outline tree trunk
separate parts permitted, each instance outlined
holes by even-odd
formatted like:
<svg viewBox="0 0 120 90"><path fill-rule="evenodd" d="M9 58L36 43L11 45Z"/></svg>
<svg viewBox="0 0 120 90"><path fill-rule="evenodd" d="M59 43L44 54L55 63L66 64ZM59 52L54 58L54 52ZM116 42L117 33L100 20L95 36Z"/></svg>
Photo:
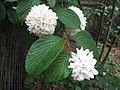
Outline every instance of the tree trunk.
<svg viewBox="0 0 120 90"><path fill-rule="evenodd" d="M26 49L24 45L21 40L19 31L17 27L17 25L14 25L9 22L10 21L5 20L0 26L0 90L23 90L24 76L24 62L26 54Z"/></svg>

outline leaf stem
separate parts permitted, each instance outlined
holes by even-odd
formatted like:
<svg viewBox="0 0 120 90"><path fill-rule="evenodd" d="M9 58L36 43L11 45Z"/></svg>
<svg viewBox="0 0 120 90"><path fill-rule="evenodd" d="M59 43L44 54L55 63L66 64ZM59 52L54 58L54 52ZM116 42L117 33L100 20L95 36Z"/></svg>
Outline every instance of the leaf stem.
<svg viewBox="0 0 120 90"><path fill-rule="evenodd" d="M66 32L62 32L64 33L64 39L65 39L67 43L65 49L69 52L73 51L72 50L72 49L69 39L68 40Z"/></svg>

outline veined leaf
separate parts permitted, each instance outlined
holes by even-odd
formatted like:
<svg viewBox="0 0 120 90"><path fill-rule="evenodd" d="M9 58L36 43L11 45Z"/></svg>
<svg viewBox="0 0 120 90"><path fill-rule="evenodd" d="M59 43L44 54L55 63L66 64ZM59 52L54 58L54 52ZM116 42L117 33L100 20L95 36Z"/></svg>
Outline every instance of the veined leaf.
<svg viewBox="0 0 120 90"><path fill-rule="evenodd" d="M65 42L61 39L58 37L50 35L46 35L41 37L37 40L37 41L33 43L27 55L26 60L25 67L28 74L28 75L33 76L35 76L41 74L41 72L43 72L47 67L48 69L48 67L56 58L59 54L63 48L65 44Z"/></svg>
<svg viewBox="0 0 120 90"><path fill-rule="evenodd" d="M26 16L30 10L32 6L37 5L39 5L41 1L42 0L22 0L17 6L17 11L18 17L22 20L23 18L24 20Z"/></svg>
<svg viewBox="0 0 120 90"><path fill-rule="evenodd" d="M75 12L69 9L63 9L59 10L57 14L58 14L58 17L60 21L68 27L75 29L79 29L80 27L80 22L79 18Z"/></svg>
<svg viewBox="0 0 120 90"><path fill-rule="evenodd" d="M54 6L56 2L56 0L48 0L49 5L52 7L54 7Z"/></svg>
<svg viewBox="0 0 120 90"><path fill-rule="evenodd" d="M51 64L45 72L44 75L44 79L43 80L47 82L52 82L59 81L65 78L69 75L70 71L68 67L69 63L68 60L70 57L70 53L69 53L66 51L62 51L58 56L55 61Z"/></svg>
<svg viewBox="0 0 120 90"><path fill-rule="evenodd" d="M90 49L88 50L93 51L93 53L96 59L98 60L99 56L98 49L97 51L97 46L96 46L94 41L91 35L91 34L86 31L81 31L76 35L74 37L75 41L79 44L79 46L84 48L85 49Z"/></svg>

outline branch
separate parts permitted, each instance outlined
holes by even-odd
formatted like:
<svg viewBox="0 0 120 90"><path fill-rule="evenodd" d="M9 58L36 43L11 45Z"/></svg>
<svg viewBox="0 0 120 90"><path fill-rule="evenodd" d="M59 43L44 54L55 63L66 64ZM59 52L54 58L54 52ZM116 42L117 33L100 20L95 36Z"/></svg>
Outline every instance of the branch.
<svg viewBox="0 0 120 90"><path fill-rule="evenodd" d="M105 57L104 58L102 62L103 63L105 63L105 61L107 58L112 48L115 41L116 41L116 37L114 37L111 43L111 45L108 50ZM119 30L118 35L120 35L120 31Z"/></svg>
<svg viewBox="0 0 120 90"><path fill-rule="evenodd" d="M106 34L104 39L105 41L104 40L102 48L99 59L100 60L104 52L104 49L106 45L107 41L109 38L110 31L112 30L112 26L113 22L114 13L116 2L113 2L113 6L111 14L110 18L111 16L111 20L109 21L109 25L108 30ZM116 1L117 1L118 0L116 0Z"/></svg>
<svg viewBox="0 0 120 90"><path fill-rule="evenodd" d="M101 1L98 3L98 6L102 5L103 6L102 11L100 14L100 23L99 28L98 35L96 43L97 46L101 35L103 25L104 13L105 8L104 4L106 3L106 0L101 0L103 1L99 0Z"/></svg>

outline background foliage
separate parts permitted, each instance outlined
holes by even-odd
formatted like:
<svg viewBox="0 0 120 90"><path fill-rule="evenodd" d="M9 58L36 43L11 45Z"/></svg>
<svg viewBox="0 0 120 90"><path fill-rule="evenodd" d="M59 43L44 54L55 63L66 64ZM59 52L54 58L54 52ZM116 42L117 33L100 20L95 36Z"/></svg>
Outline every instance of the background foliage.
<svg viewBox="0 0 120 90"><path fill-rule="evenodd" d="M15 27L21 28L21 31L19 31L19 35L20 33L22 39L26 46L29 50L26 59L26 65L25 65L27 73L26 72L25 83L26 88L30 87L31 88L39 88L44 90L50 88L62 90L92 90L96 89L103 90L119 90L120 88L120 61L119 63L120 57L120 53L119 49L120 45L120 10L120 1L118 0L0 0L0 25L3 21L7 21L10 22L15 25L17 26ZM90 80L80 81L82 82L75 81L70 78L70 70L67 68L68 64L67 60L70 58L70 53L68 52L70 49L70 45L69 47L68 42L71 42L71 45L76 48L77 47L84 47L84 49L89 49L94 52L95 57L98 61L97 66L98 71L99 69L99 75L95 77L95 79L94 80ZM26 16L30 10L30 8L34 5L44 4L43 3L50 6L50 8L54 10L54 12L56 12L59 19L58 22L54 36L53 35L49 35L43 36L39 38L33 34L29 34L27 27L24 23ZM78 7L84 11L85 15L87 18L87 26L86 31L79 32L76 36L73 37L74 40L68 39L69 37L64 34L64 28L65 26L74 29L80 28L80 22L78 16L72 11L66 8L72 5ZM118 50L118 51L116 55L116 50ZM118 48L116 49L114 51L114 48ZM117 63L115 58L117 58Z"/></svg>

